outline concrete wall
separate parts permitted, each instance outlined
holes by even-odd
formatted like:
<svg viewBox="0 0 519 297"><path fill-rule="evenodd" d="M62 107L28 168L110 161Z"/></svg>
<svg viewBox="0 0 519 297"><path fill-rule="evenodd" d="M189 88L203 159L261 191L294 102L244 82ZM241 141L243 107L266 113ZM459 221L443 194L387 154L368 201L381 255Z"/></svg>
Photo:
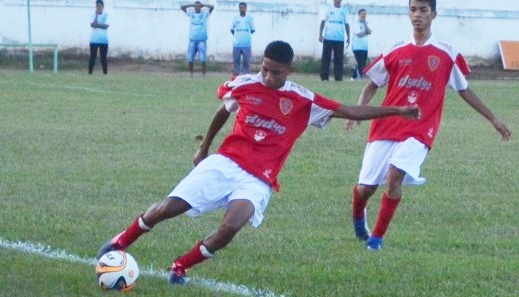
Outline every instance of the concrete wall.
<svg viewBox="0 0 519 297"><path fill-rule="evenodd" d="M189 25L188 17L179 9L180 5L195 1L161 0L105 0L105 11L110 14L109 38L110 42L109 56L129 55L134 57L172 59L183 57L186 53ZM437 7L439 15L433 24L433 32L440 38L452 44L466 56L494 61L498 54L497 40L519 40L519 1L505 0L474 0L454 1L440 0ZM254 17L257 32L253 36L253 56L260 57L265 46L272 40L281 39L291 43L297 55L319 58L321 54L321 44L317 41L321 10L326 3L331 4L333 0L249 0L248 13ZM77 48L87 51L90 34L89 19L95 8L95 0L31 0L31 34L33 43L58 43L61 49ZM386 0L378 1L358 0L342 1L350 7L350 22L354 21L358 9L366 7L373 34L370 38L370 56L375 56L396 40L409 37L412 31L407 14L408 0ZM229 61L232 45L232 36L229 30L231 20L238 12L238 0L204 0L216 6L209 20L208 56L212 59ZM27 0L0 0L0 43L27 43L28 37Z"/></svg>

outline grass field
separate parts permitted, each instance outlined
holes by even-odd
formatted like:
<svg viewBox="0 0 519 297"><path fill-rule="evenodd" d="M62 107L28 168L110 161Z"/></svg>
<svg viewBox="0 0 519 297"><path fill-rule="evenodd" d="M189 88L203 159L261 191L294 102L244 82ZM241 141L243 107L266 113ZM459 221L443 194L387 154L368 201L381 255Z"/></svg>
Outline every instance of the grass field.
<svg viewBox="0 0 519 297"><path fill-rule="evenodd" d="M295 147L281 174L282 191L274 195L262 226L257 231L247 226L229 247L210 260L189 271L194 283L183 287L169 287L162 275L171 261L216 227L224 212L217 212L195 219L183 216L159 225L129 249L142 267L151 272L140 277L138 287L128 296L265 296L482 296L517 296L519 289L519 142L519 84L515 81L473 81L471 85L516 134L511 142L502 143L497 132L453 92L448 92L442 130L422 172L429 182L421 187L405 188L403 200L385 240L385 248L379 253L368 252L353 236L350 213L350 190L356 179L369 123L350 133L343 131L343 122L335 121L325 130L310 128ZM119 73L87 76L84 72L36 73L0 71L0 296L115 296L97 288L92 261L100 245L125 227L137 214L164 197L192 166L192 156L198 144L194 137L204 133L219 103L215 98L216 89L229 75L211 73L206 77L189 78L186 74ZM293 75L292 79L316 91L353 105L363 85L359 82L321 83L316 76ZM380 191L368 205L371 226L378 211ZM40 243L41 253L22 251ZM223 136L222 132L213 146L214 150ZM234 285L242 290L225 290Z"/></svg>

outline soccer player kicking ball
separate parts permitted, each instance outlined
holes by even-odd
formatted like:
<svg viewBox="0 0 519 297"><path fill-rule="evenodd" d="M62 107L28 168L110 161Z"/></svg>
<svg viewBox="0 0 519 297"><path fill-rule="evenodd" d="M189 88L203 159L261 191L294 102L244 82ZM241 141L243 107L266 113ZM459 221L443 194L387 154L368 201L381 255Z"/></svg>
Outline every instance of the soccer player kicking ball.
<svg viewBox="0 0 519 297"><path fill-rule="evenodd" d="M379 87L388 85L387 93L381 106L399 106L416 103L422 110L422 118L418 121L410 121L400 117L389 119L377 119L372 122L359 176L358 182L353 189L352 215L355 234L361 240L365 240L369 250L381 250L383 242L383 237L386 232L402 196L402 185L423 184L426 180L420 176L420 169L425 160L439 129L447 84L454 89L469 105L487 119L502 136L502 140L507 141L511 136L511 132L489 109L469 87L465 77L470 71L463 57L449 45L434 38L431 33L431 24L437 13L435 0L409 0L409 15L414 31L409 40L398 42L372 62L365 71L370 80L363 89L359 98L358 106L365 106L370 102ZM378 217L372 235L368 229L365 211L368 199L373 195L379 185L386 183L386 189L383 194ZM351 129L355 123L349 120L346 128Z"/></svg>
<svg viewBox="0 0 519 297"><path fill-rule="evenodd" d="M151 230L156 224L184 213L195 216L220 208L226 209L226 213L222 222L214 232L198 242L190 251L174 260L170 267L169 283L174 284L184 284L186 280L186 271L193 266L209 258L216 252L225 247L248 222L254 227L258 227L263 221L263 214L268 204L273 189L278 191L280 186L277 177L294 143L309 125L323 127L332 117L362 120L397 115L413 119L420 118L420 109L414 106L384 107L360 106L349 107L310 91L291 81L287 81L287 77L292 71L291 65L294 54L290 45L282 41L273 41L265 50L260 74L239 76L231 82L227 82L219 87L218 96L223 102L222 106L218 109L211 123L194 160L195 167L171 192L162 202L154 203L145 213L138 216L125 230L103 245L99 252L98 257L111 250L125 250L143 234ZM211 143L232 112L237 113L233 129L224 140L217 152L208 156Z"/></svg>

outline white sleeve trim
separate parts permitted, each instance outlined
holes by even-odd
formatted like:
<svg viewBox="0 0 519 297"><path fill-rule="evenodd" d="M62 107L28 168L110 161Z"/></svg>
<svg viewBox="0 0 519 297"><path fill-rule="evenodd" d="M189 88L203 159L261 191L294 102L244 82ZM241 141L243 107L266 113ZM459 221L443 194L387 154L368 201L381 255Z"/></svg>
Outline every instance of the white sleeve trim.
<svg viewBox="0 0 519 297"><path fill-rule="evenodd" d="M311 126L309 125L319 128L324 128L328 125L331 120L331 116L334 112L332 110L326 109L321 107L316 104L312 103L310 115L308 125Z"/></svg>
<svg viewBox="0 0 519 297"><path fill-rule="evenodd" d="M227 93L225 97L224 95L223 102L225 107L228 112L233 113L231 112L236 112L239 108L239 104L236 99L227 96Z"/></svg>
<svg viewBox="0 0 519 297"><path fill-rule="evenodd" d="M385 66L384 58L381 58L377 63L370 68L366 74L378 87L382 87L388 84L389 80L389 74Z"/></svg>
<svg viewBox="0 0 519 297"><path fill-rule="evenodd" d="M468 82L458 66L455 64L451 72L450 78L448 83L451 88L456 91L462 91L467 89L468 87Z"/></svg>

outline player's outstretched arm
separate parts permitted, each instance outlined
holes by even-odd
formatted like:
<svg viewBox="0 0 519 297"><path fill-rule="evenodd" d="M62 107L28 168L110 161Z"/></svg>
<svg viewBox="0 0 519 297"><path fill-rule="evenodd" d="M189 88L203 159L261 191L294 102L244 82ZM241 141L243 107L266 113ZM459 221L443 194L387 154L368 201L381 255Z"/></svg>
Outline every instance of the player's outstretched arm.
<svg viewBox="0 0 519 297"><path fill-rule="evenodd" d="M202 141L201 145L195 154L194 160L193 162L195 166L200 162L207 157L211 144L214 138L226 122L230 115L230 114L225 107L226 106L222 104L222 105L217 111L214 116L206 134Z"/></svg>
<svg viewBox="0 0 519 297"><path fill-rule="evenodd" d="M511 132L508 127L497 118L493 113L481 100L478 96L470 87L465 90L459 91L459 95L474 109L482 115L491 122L494 127L501 135L503 141L508 141L511 137Z"/></svg>
<svg viewBox="0 0 519 297"><path fill-rule="evenodd" d="M364 105L351 106L341 105L332 115L332 117L342 118L346 119L355 120L366 120L385 117L397 115L412 119L421 119L421 111L418 106L399 106L383 107L379 107Z"/></svg>

